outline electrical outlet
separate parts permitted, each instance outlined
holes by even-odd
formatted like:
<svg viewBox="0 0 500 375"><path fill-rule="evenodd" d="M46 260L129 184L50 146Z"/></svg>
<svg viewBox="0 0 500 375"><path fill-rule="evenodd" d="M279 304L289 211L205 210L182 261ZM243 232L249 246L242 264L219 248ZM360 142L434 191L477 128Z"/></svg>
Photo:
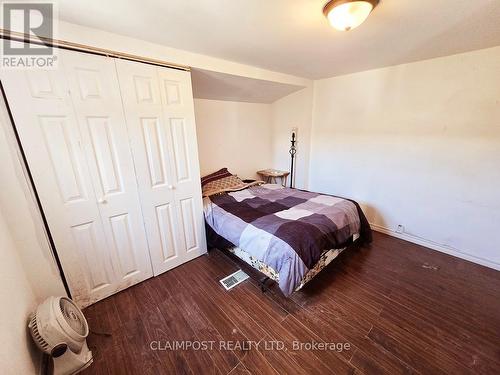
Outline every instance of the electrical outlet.
<svg viewBox="0 0 500 375"><path fill-rule="evenodd" d="M403 225L401 225L401 224L397 226L396 233L402 234L403 232L404 234L405 229Z"/></svg>

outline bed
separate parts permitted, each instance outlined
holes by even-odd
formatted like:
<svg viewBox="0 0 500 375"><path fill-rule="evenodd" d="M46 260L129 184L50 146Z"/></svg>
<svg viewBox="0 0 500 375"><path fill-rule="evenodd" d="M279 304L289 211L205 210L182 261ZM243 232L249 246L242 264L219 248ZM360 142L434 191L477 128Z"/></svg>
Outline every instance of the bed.
<svg viewBox="0 0 500 375"><path fill-rule="evenodd" d="M215 247L227 250L277 283L285 297L300 289L331 262L353 242L371 241L371 230L361 209L357 203L348 199L296 189L287 188L277 184L265 184L261 182L244 183L224 169L202 179L204 197L203 201L209 247Z"/></svg>

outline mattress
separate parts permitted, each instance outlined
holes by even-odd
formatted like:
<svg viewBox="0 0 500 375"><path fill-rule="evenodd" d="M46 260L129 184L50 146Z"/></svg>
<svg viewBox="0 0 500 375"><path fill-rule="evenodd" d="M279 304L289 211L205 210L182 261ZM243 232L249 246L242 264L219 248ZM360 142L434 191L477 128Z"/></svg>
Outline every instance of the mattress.
<svg viewBox="0 0 500 375"><path fill-rule="evenodd" d="M365 217L359 205L351 200L324 194L289 188L273 184L251 187L238 191L204 198L204 211L207 228L228 243L224 248L237 247L250 255L254 260L258 260L260 268L266 270L276 278L280 288L286 297L291 294L320 269L324 268L322 259L333 260L347 246L351 243L353 236L359 234L363 240L369 240L371 233ZM252 260L240 252L243 259ZM328 253L324 249L334 249Z"/></svg>

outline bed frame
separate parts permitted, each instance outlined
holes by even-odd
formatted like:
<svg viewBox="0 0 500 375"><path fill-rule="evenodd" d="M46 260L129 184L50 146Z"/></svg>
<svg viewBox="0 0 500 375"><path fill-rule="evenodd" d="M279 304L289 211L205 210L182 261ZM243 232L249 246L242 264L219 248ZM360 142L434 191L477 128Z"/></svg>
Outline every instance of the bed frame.
<svg viewBox="0 0 500 375"><path fill-rule="evenodd" d="M270 279L276 282L279 282L279 273L268 265L251 256L251 255L238 247L233 246L226 249L234 255L261 273L265 275L259 282L261 289L263 292L267 289L266 282ZM353 236L350 242L343 247L336 249L325 250L318 261L313 268L310 269L304 276L299 285L295 290L296 291L300 290L322 270L327 266L359 238L359 233Z"/></svg>
<svg viewBox="0 0 500 375"><path fill-rule="evenodd" d="M207 235L210 248L217 248L221 250L226 251L231 255L241 260L264 276L257 280L263 293L269 289L267 283L271 280L279 283L279 273L268 265L253 257L248 253L240 248L231 244L213 232L209 234L209 230L207 228ZM345 250L350 247L356 244L360 238L359 234L355 234L343 247L336 249L325 250L322 254L319 260L314 267L309 270L304 276L299 285L295 290L296 291L300 290Z"/></svg>

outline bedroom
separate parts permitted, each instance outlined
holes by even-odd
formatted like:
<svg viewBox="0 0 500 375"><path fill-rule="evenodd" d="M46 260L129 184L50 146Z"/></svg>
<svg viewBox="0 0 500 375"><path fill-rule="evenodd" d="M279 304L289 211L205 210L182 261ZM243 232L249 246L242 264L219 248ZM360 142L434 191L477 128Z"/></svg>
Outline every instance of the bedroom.
<svg viewBox="0 0 500 375"><path fill-rule="evenodd" d="M497 0L379 1L276 0L272 1L62 1L3 2L0 117L0 232L2 296L0 370L6 374L80 373L84 374L201 373L233 374L388 373L498 373L500 369L500 247L498 243L500 188L500 4ZM60 324L59 328L41 324L44 313ZM55 340L54 336L63 324L74 324Z"/></svg>

